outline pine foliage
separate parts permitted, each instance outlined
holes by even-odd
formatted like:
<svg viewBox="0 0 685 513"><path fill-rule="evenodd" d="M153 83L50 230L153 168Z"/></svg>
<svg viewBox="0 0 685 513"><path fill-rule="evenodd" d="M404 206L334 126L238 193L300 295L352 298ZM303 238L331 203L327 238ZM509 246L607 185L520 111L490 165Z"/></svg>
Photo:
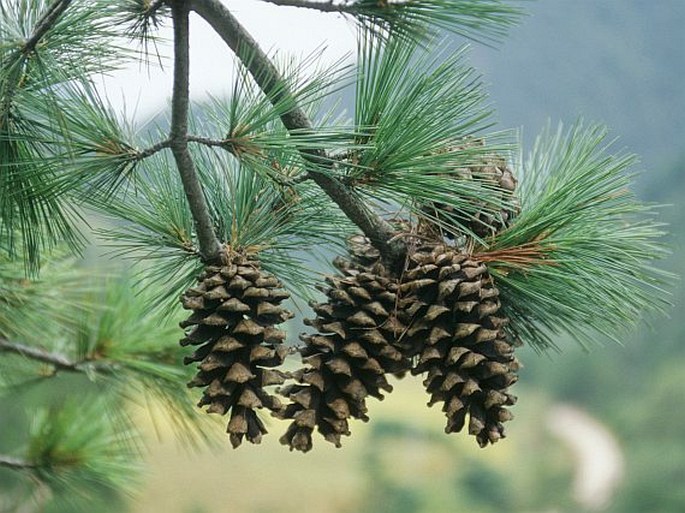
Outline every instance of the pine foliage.
<svg viewBox="0 0 685 513"><path fill-rule="evenodd" d="M447 418L446 433L468 431L482 448L503 439L520 366L514 348L526 343L541 352L556 346L557 334L568 334L585 346L599 337L618 339L623 329L636 327L644 312L659 312L667 306L666 275L653 263L665 255L654 207L641 203L630 191L634 157L609 149L604 127L582 123L541 134L525 164L514 158L522 145L507 131L496 131L482 79L468 63L468 49L445 50L434 32L442 28L487 44L497 41L523 15L516 4L499 0L431 0L422 2L267 0L274 4L330 11L353 19L359 29L357 61L317 69L317 55L298 63L265 55L218 0L89 2L10 0L0 11L0 394L22 400L42 386L47 398L31 415L21 412L22 443L0 458L0 466L26 473L57 497L88 492L89 487L129 491L138 438L129 417L131 410L152 399L190 442L206 437L184 384L202 390L199 406L226 416L230 444L259 443L267 431L264 413L291 423L279 440L294 450L312 450L315 431L338 447L354 420L369 421L367 398L393 391L387 376L421 375L431 404L441 404ZM140 127L112 107L96 85L98 77L132 60L143 66L165 61L157 30L167 21L175 25L173 111ZM200 105L188 101L184 28L189 6L217 31L237 54L232 93ZM119 263L134 263L132 273L102 276L77 258L89 227ZM308 299L313 312L299 346L291 340L290 309ZM79 401L54 399L46 390L49 385L87 391ZM333 100L343 88L354 89L354 110L348 115ZM190 314L176 329L181 304ZM138 53L126 49L125 39L136 41ZM285 361L296 353L302 368Z"/></svg>
<svg viewBox="0 0 685 513"><path fill-rule="evenodd" d="M537 140L521 174L521 211L512 227L498 235L485 251L503 293L512 321L512 329L524 340L540 350L554 346L552 336L564 332L584 344L591 344L598 334L616 340L646 312L658 312L668 304L665 288L670 276L654 265L654 261L664 257L668 250L658 241L663 234L663 225L657 220L655 207L638 201L631 191L632 170L636 160L634 155L609 153L605 127L579 123L567 130L549 128Z"/></svg>

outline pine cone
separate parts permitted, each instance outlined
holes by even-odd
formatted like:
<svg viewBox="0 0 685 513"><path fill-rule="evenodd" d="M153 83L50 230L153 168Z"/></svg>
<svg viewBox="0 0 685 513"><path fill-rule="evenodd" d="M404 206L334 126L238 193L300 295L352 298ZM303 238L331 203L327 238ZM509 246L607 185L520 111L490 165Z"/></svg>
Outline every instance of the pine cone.
<svg viewBox="0 0 685 513"><path fill-rule="evenodd" d="M477 204L477 212L468 218L463 213L459 215L452 206L440 203L430 203L422 209L428 216L448 226L460 225L482 238L490 237L508 227L520 209L517 205L509 209L503 209L496 213L484 210L486 206L483 202ZM475 176L488 183L493 189L501 191L499 195L501 200L511 199L516 190L517 182L511 169L507 166L504 158L494 154L482 156L482 163L458 169L452 176L457 180L472 180ZM455 239L464 234L457 233L437 226L432 226L432 230L449 239ZM484 141L478 140L470 143L470 145L484 146Z"/></svg>
<svg viewBox="0 0 685 513"><path fill-rule="evenodd" d="M448 419L446 433L461 431L469 414L468 429L482 447L505 437L503 423L513 417L506 407L514 404L516 398L508 393L508 388L517 381L518 362L513 354L513 345L508 340L504 328L509 320L500 314L499 293L485 265L470 257L442 245L424 246L412 256L410 266L400 287L399 318L410 327L405 331L406 345L418 349L419 355L413 374L427 374L424 384L431 395L430 405L440 402Z"/></svg>
<svg viewBox="0 0 685 513"><path fill-rule="evenodd" d="M291 313L278 305L290 295L282 290L279 280L261 270L258 260L244 253L234 252L227 257L227 263L222 266L208 266L198 279L199 285L186 291L181 298L184 308L194 312L180 327L188 330L180 345L199 346L192 355L184 359L185 364L199 362L197 375L188 383L188 387L204 387L203 396L197 406L206 406L209 413L230 414L227 430L232 446L237 448L244 438L253 443L258 443L267 431L255 411L264 407L274 412L283 406L278 398L265 391L264 387L284 383L285 374L271 368L282 364L289 349L282 344L286 334L274 326L292 317Z"/></svg>
<svg viewBox="0 0 685 513"><path fill-rule="evenodd" d="M351 242L352 260L336 259L335 264L341 272L341 276L326 278L330 287L326 290L329 300L325 303L311 304L318 317L305 323L317 329L317 334L301 336L306 345L302 352L303 362L308 366L295 375L300 384L285 387L281 393L294 401L283 410L281 417L295 420L280 441L292 449L304 451L312 449L311 433L316 426L324 438L339 447L341 435L349 435L348 420L351 417L367 421L366 396L383 399L382 391L390 392L392 388L384 374L406 372L410 367L410 362L393 344L398 327L393 315L397 298L398 283L382 266L377 252L360 237Z"/></svg>

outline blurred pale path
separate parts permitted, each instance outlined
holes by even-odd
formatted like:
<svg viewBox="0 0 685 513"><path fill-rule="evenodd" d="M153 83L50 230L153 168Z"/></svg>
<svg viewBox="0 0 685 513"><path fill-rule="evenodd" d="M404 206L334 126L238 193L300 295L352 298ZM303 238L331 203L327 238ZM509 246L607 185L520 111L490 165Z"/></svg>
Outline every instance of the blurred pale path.
<svg viewBox="0 0 685 513"><path fill-rule="evenodd" d="M561 404L550 410L547 419L547 425L551 432L572 449L576 463L575 476L573 486L574 496L579 504L588 510L593 511L604 509L608 506L617 487L620 483L625 471L625 460L615 436L604 425L582 410L574 406Z"/></svg>

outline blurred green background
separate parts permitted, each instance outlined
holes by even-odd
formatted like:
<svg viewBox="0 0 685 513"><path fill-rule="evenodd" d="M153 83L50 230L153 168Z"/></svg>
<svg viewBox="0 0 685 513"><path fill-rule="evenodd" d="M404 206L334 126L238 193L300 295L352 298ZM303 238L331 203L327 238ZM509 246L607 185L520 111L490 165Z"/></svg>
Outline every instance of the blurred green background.
<svg viewBox="0 0 685 513"><path fill-rule="evenodd" d="M684 284L677 280L672 287L674 305L669 318L653 318L641 331L623 340L623 347L601 340L587 353L570 340L560 340L561 353L541 356L523 347L519 356L525 367L513 392L520 397L506 440L481 451L468 436L444 436L440 409L427 409L420 380L411 378L395 382L396 391L382 402L370 404L370 424L352 424L353 436L338 450L320 441L309 455L288 453L272 434L260 445L230 450L227 445L191 447L176 439L160 412L152 418L144 413L134 418L148 436L140 491L124 502L108 497L88 504L86 511L113 511L185 513L264 513L268 512L341 513L545 512L682 513L685 509L685 394L681 380L685 377ZM547 0L525 3L530 14L499 48L474 47L473 62L484 74L502 128L521 127L525 149L548 120L571 123L579 118L606 123L618 139L617 146L642 156L638 192L641 199L670 206L662 210L662 219L670 224L668 240L674 255L663 265L682 277L685 270L685 209L685 3L681 0ZM10 419L16 398L0 399L4 419ZM12 446L11 430L0 421L2 446ZM76 506L53 505L44 511L73 511ZM2 489L11 490L11 478L4 472ZM602 315L602 305L596 305L598 317Z"/></svg>

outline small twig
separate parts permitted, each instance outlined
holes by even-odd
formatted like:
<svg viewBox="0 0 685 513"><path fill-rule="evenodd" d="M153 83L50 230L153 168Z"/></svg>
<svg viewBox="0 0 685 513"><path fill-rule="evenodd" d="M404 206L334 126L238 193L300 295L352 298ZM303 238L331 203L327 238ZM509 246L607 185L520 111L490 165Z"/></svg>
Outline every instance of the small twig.
<svg viewBox="0 0 685 513"><path fill-rule="evenodd" d="M231 139L213 139L201 136L187 135L187 141L196 143L204 145L210 147L220 147L228 150L233 153L230 148L231 143Z"/></svg>
<svg viewBox="0 0 685 513"><path fill-rule="evenodd" d="M317 2L305 0L263 0L265 2L284 7L293 7L313 9L323 12L348 13L351 11L350 6L343 3L335 3L331 0L324 2Z"/></svg>
<svg viewBox="0 0 685 513"><path fill-rule="evenodd" d="M141 150L135 152L135 159L139 161L149 157L164 149L171 147L171 139L167 139L159 142L148 148Z"/></svg>
<svg viewBox="0 0 685 513"><path fill-rule="evenodd" d="M62 354L49 352L42 349L22 344L14 343L0 337L0 352L12 352L34 360L52 365L55 369L72 372L80 372L79 366L80 362L76 362L71 360Z"/></svg>
<svg viewBox="0 0 685 513"><path fill-rule="evenodd" d="M33 469L37 467L37 465L26 460L19 458L11 456L5 455L0 454L0 467L9 468L15 470L29 470Z"/></svg>
<svg viewBox="0 0 685 513"><path fill-rule="evenodd" d="M220 260L221 246L214 230L214 225L194 163L188 149L188 138L189 76L189 12L188 3L184 0L173 0L171 4L174 29L174 79L173 84L170 144L181 178L186 196L195 223L202 259L207 262Z"/></svg>
<svg viewBox="0 0 685 513"><path fill-rule="evenodd" d="M63 371L77 373L86 373L92 370L97 370L101 372L110 372L114 369L112 364L104 361L97 361L89 359L81 360L72 360L65 355L59 353L47 351L43 349L23 344L11 342L4 338L0 338L0 353L5 352L14 353L36 361L50 365L57 371Z"/></svg>
<svg viewBox="0 0 685 513"><path fill-rule="evenodd" d="M32 33L26 41L17 50L17 56L26 56L34 51L40 40L57 21L70 4L72 0L57 0L48 8L36 25ZM7 117L11 116L10 112L15 92L20 87L21 75L18 70L22 68L17 67L15 72L14 83L9 79L5 82L5 90L0 90L0 96L4 96L0 112L0 129L3 128Z"/></svg>
<svg viewBox="0 0 685 513"><path fill-rule="evenodd" d="M209 147L217 147L227 151L232 155L238 159L240 159L240 152L235 150L235 139L230 138L222 139L213 139L201 136L189 135L187 137L188 142L191 142L203 145ZM306 172L298 176L292 178L273 175L272 177L279 185L287 187L296 185L308 180L311 179L311 175Z"/></svg>

